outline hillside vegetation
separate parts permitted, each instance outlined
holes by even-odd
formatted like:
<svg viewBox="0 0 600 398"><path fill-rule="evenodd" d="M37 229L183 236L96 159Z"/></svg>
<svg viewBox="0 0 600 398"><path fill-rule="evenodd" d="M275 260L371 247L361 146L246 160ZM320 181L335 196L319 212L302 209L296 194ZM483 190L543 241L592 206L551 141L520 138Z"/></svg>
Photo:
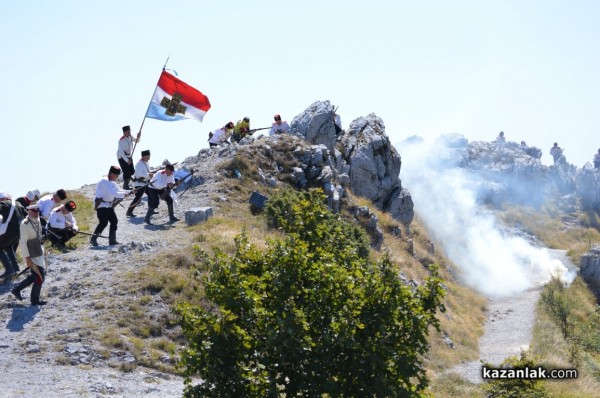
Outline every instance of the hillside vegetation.
<svg viewBox="0 0 600 398"><path fill-rule="evenodd" d="M186 358L194 333L187 335L180 325L186 308L210 308L215 305L215 296L207 297L205 277L211 277L217 263L221 265L248 255L247 247L251 247L252 257L266 261L280 242L289 241L293 232L272 221L278 217L274 212L267 214L254 211L248 204L250 194L257 190L269 197L285 196L293 187L284 182L272 187L259 183L258 167L266 168L254 151L240 151L234 158L221 164L217 173L219 177L212 188L215 214L208 222L181 230L177 236L183 243L180 248L159 255L122 280L118 289L139 295L139 300L127 302L106 312L118 327L90 331L109 350L116 347L130 352L137 361L118 365L122 371L130 371L141 365L188 376L192 382L196 381L195 367L185 367ZM342 211L334 218L361 232L364 223L348 209L365 205L376 216L383 235L382 250L369 249L367 259L374 264L387 264L397 272L398 280L407 286L425 286L427 278L434 276L440 277L444 294L441 304L446 312L437 312L427 335L426 342L415 359L422 371L420 389L431 383L429 391L433 396L485 396L490 393L480 385L474 385L455 376L446 376L445 371L458 363L478 358L478 339L482 335L485 318L485 298L460 284L460 271L445 257L440 244L433 242L417 216L408 229L387 214L379 211L368 201L349 194L343 201ZM550 395L560 397L593 396L598 387L598 363L597 324L597 303L581 280L577 279L570 287L561 290L551 283L544 291L545 299L540 301L530 358L535 363L550 367L578 367L581 378L573 381L543 382ZM535 235L549 247L567 250L577 264L581 254L600 242L600 235L596 229L585 225L593 224L594 218L586 214L564 214L554 207L548 206L539 210L523 207L510 207L498 212L499 218L506 224ZM94 224L92 210L79 207L78 220L84 220L83 225ZM150 310L157 301L164 304L166 310ZM370 237L365 235L361 246L365 251ZM286 153L285 143L280 143L279 153ZM235 178L234 170L242 170L241 178ZM173 359L165 362L165 355ZM566 311L557 311L557 305Z"/></svg>
<svg viewBox="0 0 600 398"><path fill-rule="evenodd" d="M248 204L249 194L258 189L268 197L290 189L283 184L275 188L257 184L256 166L242 153L235 158L220 165L221 175L231 175L230 169L244 170L242 178L220 178L214 185L215 215L208 222L181 230L177 236L183 243L182 248L160 254L149 264L140 266L135 272L124 276L116 287L123 294L135 294L139 299L116 303L98 301L97 305L102 307L107 321L116 326L109 328L90 328L90 332L109 351L116 348L130 352L136 361L118 364L121 371L130 371L141 365L172 373L192 375L177 363L188 343L179 324L182 305L201 308L210 304L205 292L206 286L201 276L208 275L207 256L215 255L234 259L240 248L240 242L245 242L259 252L273 250L272 242L290 240L290 232L271 224L276 215L255 214ZM420 374L418 385L424 388L434 375L459 362L477 357L477 341L482 332L485 304L484 299L458 283L459 271L437 250L431 250L434 245L417 219L408 230L388 215L380 212L365 200L349 195L345 200L342 212L334 218L340 220L352 230L362 231L361 223L346 210L352 206L368 206L377 217L384 236L384 244L380 251L370 250L365 242L360 251L371 264L386 264L399 286L426 286L426 278L438 275L442 281L444 313L434 311L435 317L426 322L440 327L421 331L428 334L427 339L415 337L414 375ZM93 226L92 210L80 208L78 218ZM339 239L340 250L347 250L343 240ZM159 301L168 311L154 308ZM435 300L429 304L433 310L436 306ZM172 357L171 361L164 360L165 355Z"/></svg>

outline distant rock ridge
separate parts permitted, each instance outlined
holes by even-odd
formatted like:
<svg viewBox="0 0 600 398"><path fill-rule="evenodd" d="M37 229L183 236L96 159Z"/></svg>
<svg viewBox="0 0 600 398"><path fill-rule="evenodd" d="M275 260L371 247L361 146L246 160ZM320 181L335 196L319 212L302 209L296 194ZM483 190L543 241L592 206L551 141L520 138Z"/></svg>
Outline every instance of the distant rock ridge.
<svg viewBox="0 0 600 398"><path fill-rule="evenodd" d="M579 170L573 165L566 162L550 166L542 165L540 159L542 152L539 148L511 142L493 142L476 141L470 142L460 134L453 133L440 136L433 147L437 161L436 167L457 167L467 170L473 178L481 202L497 206L503 203L527 204L537 207L553 196L575 196L580 199L582 208L600 210L600 171L595 169L589 163ZM419 141L419 137L411 137L399 145L407 145Z"/></svg>
<svg viewBox="0 0 600 398"><path fill-rule="evenodd" d="M369 199L380 209L388 212L396 219L406 225L410 224L414 217L413 203L410 193L402 187L400 179L401 159L385 132L385 126L382 119L372 113L364 117L359 117L350 123L348 130L336 134L333 122L335 110L329 101L319 101L314 103L292 120L291 130L311 143L324 145L328 150L328 161L332 162L333 179L348 187L355 194Z"/></svg>

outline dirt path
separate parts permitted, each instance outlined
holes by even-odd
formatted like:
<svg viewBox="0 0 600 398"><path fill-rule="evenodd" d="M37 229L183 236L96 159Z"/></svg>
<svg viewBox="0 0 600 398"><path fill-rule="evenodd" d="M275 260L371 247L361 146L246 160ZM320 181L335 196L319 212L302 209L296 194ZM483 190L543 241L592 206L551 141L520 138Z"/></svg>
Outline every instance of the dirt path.
<svg viewBox="0 0 600 398"><path fill-rule="evenodd" d="M481 361L498 365L508 357L514 355L519 355L522 350L527 350L530 345L535 318L535 309L542 287L533 275L533 282L535 287L514 296L496 299L489 299L484 334L479 342L480 358L475 361L466 362L448 371L455 372L473 383L482 383L481 372L482 365ZM567 258L565 250L549 250L552 257L561 261L568 267L573 269L575 265Z"/></svg>

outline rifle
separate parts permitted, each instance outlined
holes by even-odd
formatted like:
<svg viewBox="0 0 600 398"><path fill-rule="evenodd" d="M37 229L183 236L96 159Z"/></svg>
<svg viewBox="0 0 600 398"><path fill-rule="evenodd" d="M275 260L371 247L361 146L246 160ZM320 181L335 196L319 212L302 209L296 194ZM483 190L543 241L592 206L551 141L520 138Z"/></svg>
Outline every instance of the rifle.
<svg viewBox="0 0 600 398"><path fill-rule="evenodd" d="M247 134L250 135L257 131L269 129L272 127L264 127L266 128L262 128L250 129Z"/></svg>
<svg viewBox="0 0 600 398"><path fill-rule="evenodd" d="M187 175L182 178L181 178L177 181L177 185L178 185L182 182L186 182L185 181L188 177L193 176L193 175L196 170L192 169L191 168L191 172ZM190 186L186 187L184 191L179 195L181 197L186 192L189 187Z"/></svg>
<svg viewBox="0 0 600 398"><path fill-rule="evenodd" d="M194 174L196 170L195 169L191 169L191 172L178 180L171 188L167 187L167 189L171 189L176 187L178 186L186 180L186 179ZM134 188L138 190L152 185L152 181L150 181L150 182L142 186L136 188ZM118 202L120 203L123 199L122 199ZM137 207L137 202L136 205Z"/></svg>
<svg viewBox="0 0 600 398"><path fill-rule="evenodd" d="M107 239L110 237L99 235L94 234L80 231L77 231L77 234L81 234L91 236L95 236L101 238L107 238Z"/></svg>
<svg viewBox="0 0 600 398"><path fill-rule="evenodd" d="M60 239L60 236L59 236L53 232L51 231L50 231L49 227L45 226L43 228L46 232L51 234L55 237L59 239Z"/></svg>
<svg viewBox="0 0 600 398"><path fill-rule="evenodd" d="M18 273L17 273L10 275L7 276L3 278L2 282L0 282L0 284L5 284L21 276L27 271L31 268L27 267L24 267L26 268L24 269Z"/></svg>

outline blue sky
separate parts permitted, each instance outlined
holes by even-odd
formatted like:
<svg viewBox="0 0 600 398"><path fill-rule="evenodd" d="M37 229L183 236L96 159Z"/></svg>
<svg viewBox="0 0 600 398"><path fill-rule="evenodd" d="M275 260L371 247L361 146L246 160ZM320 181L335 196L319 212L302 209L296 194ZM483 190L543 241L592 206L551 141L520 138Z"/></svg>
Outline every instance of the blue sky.
<svg viewBox="0 0 600 398"><path fill-rule="evenodd" d="M137 153L150 148L153 166L164 160L180 161L206 147L209 131L248 115L253 128L269 126L276 112L289 121L316 100L329 100L338 107L345 128L352 119L374 112L383 119L392 143L416 134L431 139L445 133L458 132L471 140L493 140L501 129L508 139L540 147L544 151L543 164L550 164L548 151L555 140L564 148L567 160L581 167L599 149L600 101L600 1L500 1L312 1L293 2L199 1L35 1L27 2L3 2L0 6L0 70L5 93L0 100L1 159L10 167L0 180L0 190L18 196L35 187L45 192L97 182L116 161L117 142L124 124L138 131L166 57L181 79L208 95L212 105L202 124L192 120L171 123L147 119Z"/></svg>

